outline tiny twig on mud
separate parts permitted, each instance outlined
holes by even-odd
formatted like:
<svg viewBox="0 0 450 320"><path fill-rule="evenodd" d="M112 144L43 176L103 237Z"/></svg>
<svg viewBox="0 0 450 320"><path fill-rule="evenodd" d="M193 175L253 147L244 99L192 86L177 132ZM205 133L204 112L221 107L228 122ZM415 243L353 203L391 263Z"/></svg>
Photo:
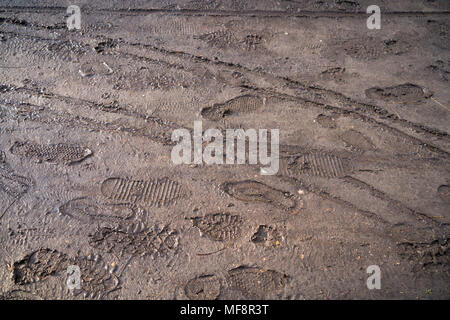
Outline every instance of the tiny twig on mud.
<svg viewBox="0 0 450 320"><path fill-rule="evenodd" d="M118 276L120 278L122 275L124 271L129 264L133 258L133 256L131 256L124 265Z"/></svg>
<svg viewBox="0 0 450 320"><path fill-rule="evenodd" d="M450 111L450 108L444 105L435 99L436 98L431 97L431 101L432 100L439 105L445 108Z"/></svg>
<svg viewBox="0 0 450 320"><path fill-rule="evenodd" d="M5 209L2 213L0 217L0 221L1 220L9 208L16 202L18 198L15 198Z"/></svg>

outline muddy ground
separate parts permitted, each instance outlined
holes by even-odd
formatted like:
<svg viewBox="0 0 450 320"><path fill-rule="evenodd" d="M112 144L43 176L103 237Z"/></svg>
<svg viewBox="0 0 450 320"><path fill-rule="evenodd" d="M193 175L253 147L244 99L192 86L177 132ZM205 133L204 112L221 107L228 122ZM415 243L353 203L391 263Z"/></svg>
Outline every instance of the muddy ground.
<svg viewBox="0 0 450 320"><path fill-rule="evenodd" d="M388 0L206 1L16 1L0 1L0 296L7 299L450 299L449 225L450 221L450 89L450 2L445 0ZM203 120L203 128L280 129L280 169L277 175L263 176L256 165L173 165L171 133L178 128L192 129L195 120ZM81 30L68 31L66 8L73 3L81 8ZM368 30L366 8L374 3L381 7L381 30ZM381 289L368 290L366 283L369 265L381 267ZM70 290L66 283L70 264L81 268L81 288Z"/></svg>

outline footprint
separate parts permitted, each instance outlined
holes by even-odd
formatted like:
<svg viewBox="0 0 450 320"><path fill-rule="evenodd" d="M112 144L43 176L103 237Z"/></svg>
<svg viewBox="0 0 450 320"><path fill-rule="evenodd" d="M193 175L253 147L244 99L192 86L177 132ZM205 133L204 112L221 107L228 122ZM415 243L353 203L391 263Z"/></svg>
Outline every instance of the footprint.
<svg viewBox="0 0 450 320"><path fill-rule="evenodd" d="M258 49L261 45L265 41L263 36L259 34L247 34L242 41L243 46L245 50L249 51Z"/></svg>
<svg viewBox="0 0 450 320"><path fill-rule="evenodd" d="M241 226L243 222L241 217L237 215L232 215L228 213L217 213L215 214L209 214L202 217L197 217L191 218L194 226L198 228L201 232L205 234L211 239L215 241L229 241L235 239L239 237L241 233Z"/></svg>
<svg viewBox="0 0 450 320"><path fill-rule="evenodd" d="M14 290L9 291L2 295L0 295L0 300L43 300L43 298L33 293L21 290L16 289Z"/></svg>
<svg viewBox="0 0 450 320"><path fill-rule="evenodd" d="M128 256L141 256L148 255L153 257L160 256L165 256L171 252L175 252L178 246L178 232L169 228L168 226L161 228L155 227L143 230L139 230L139 225L134 229L123 230L120 228L115 228L103 227L97 230L94 234L89 237L89 244L94 248L103 252L113 253L117 256L127 255Z"/></svg>
<svg viewBox="0 0 450 320"><path fill-rule="evenodd" d="M450 70L450 61L445 62L441 60L436 60L434 63L426 67L425 70L434 76L436 76L440 79L446 82L450 81L449 80Z"/></svg>
<svg viewBox="0 0 450 320"><path fill-rule="evenodd" d="M82 294L84 298L91 299L104 299L110 293L120 289L119 285L120 281L119 278L115 273L115 267L111 267L111 265L106 263L99 255L95 256L80 256L74 259L71 263L79 267L80 268L81 280L81 289L74 289L74 295L78 295Z"/></svg>
<svg viewBox="0 0 450 320"><path fill-rule="evenodd" d="M90 77L96 75L104 76L105 75L109 75L113 73L113 70L104 62L101 63L97 61L93 62L86 62L80 65L79 72L82 77Z"/></svg>
<svg viewBox="0 0 450 320"><path fill-rule="evenodd" d="M37 282L42 281L51 276L58 276L66 273L69 266L74 265L80 267L81 283L81 288L73 291L73 295L83 294L85 298L103 298L111 292L119 289L119 278L114 274L114 270L98 255L94 256L79 256L75 258L70 258L67 254L54 250L46 248L37 250L27 255L22 259L14 263L12 270L14 282L19 285L24 285Z"/></svg>
<svg viewBox="0 0 450 320"><path fill-rule="evenodd" d="M341 67L331 67L319 73L319 79L327 81L343 82L346 75L346 69Z"/></svg>
<svg viewBox="0 0 450 320"><path fill-rule="evenodd" d="M426 243L405 242L397 244L400 256L404 257L424 269L436 272L448 272L450 264L450 251L449 244L450 238L442 238L444 239L439 239Z"/></svg>
<svg viewBox="0 0 450 320"><path fill-rule="evenodd" d="M437 191L438 191L439 196L446 202L450 203L450 186L446 185L442 185L440 186L439 186Z"/></svg>
<svg viewBox="0 0 450 320"><path fill-rule="evenodd" d="M227 48L236 46L237 40L231 31L227 30L217 30L215 31L196 36L194 36L194 39L200 40L205 42L210 46L220 48Z"/></svg>
<svg viewBox="0 0 450 320"><path fill-rule="evenodd" d="M219 280L216 276L212 275L204 275L199 277L189 280L185 287L185 293L188 298L192 300L215 300L220 296L221 292L221 285Z"/></svg>
<svg viewBox="0 0 450 320"><path fill-rule="evenodd" d="M117 202L134 203L140 203L145 205L158 206L163 206L168 205L179 199L184 198L189 195L189 192L180 184L167 178L162 178L147 180L133 180L122 178L108 178L102 182L101 191L104 197Z"/></svg>
<svg viewBox="0 0 450 320"><path fill-rule="evenodd" d="M253 299L263 299L269 295L280 292L286 284L289 277L283 273L273 270L266 270L256 267L248 267L242 266L228 271L228 277L227 277L231 287L240 291L248 298Z"/></svg>
<svg viewBox="0 0 450 320"><path fill-rule="evenodd" d="M61 144L63 143L57 144L43 145L28 141L23 142L17 141L12 146L10 149L11 153L22 157L39 161L43 161L70 164L81 161L91 155L92 151L84 147L77 145Z"/></svg>
<svg viewBox="0 0 450 320"><path fill-rule="evenodd" d="M266 100L265 98L260 97L252 95L244 95L232 99L224 103L220 104L215 104L211 107L206 107L202 109L201 113L202 117L213 121L217 121L224 118L232 115L236 115L250 113L255 111L264 107Z"/></svg>
<svg viewBox="0 0 450 320"><path fill-rule="evenodd" d="M61 272L64 272L70 264L68 256L65 254L54 250L48 249L40 249L29 254L19 261L14 262L13 267L13 279L15 284L23 285L37 282Z"/></svg>
<svg viewBox="0 0 450 320"><path fill-rule="evenodd" d="M351 129L344 132L340 135L340 137L346 144L351 146L357 149L365 151L372 151L376 149L375 146L371 140L367 137L361 133L355 130Z"/></svg>
<svg viewBox="0 0 450 320"><path fill-rule="evenodd" d="M107 40L99 42L98 42L94 48L94 49L97 53L101 54L107 50L113 48L115 48L117 45L118 40L108 39Z"/></svg>
<svg viewBox="0 0 450 320"><path fill-rule="evenodd" d="M321 127L330 129L334 129L337 127L335 119L333 117L323 114L319 114L316 118L315 120Z"/></svg>
<svg viewBox="0 0 450 320"><path fill-rule="evenodd" d="M5 161L4 152L0 156L0 192L3 192L12 197L16 199L20 197L26 193L34 184L32 179L22 176L16 174Z"/></svg>
<svg viewBox="0 0 450 320"><path fill-rule="evenodd" d="M256 202L261 202L266 203L283 210L291 211L300 206L294 199L294 196L288 192L284 192L273 188L261 182L250 180L244 180L246 181L231 182L227 182L222 185L222 188L226 193L235 198L243 201Z"/></svg>
<svg viewBox="0 0 450 320"><path fill-rule="evenodd" d="M350 160L339 157L330 153L313 152L309 152L290 157L287 164L288 175L296 176L299 175L313 176L329 178L339 178L347 176L354 171L353 164Z"/></svg>
<svg viewBox="0 0 450 320"><path fill-rule="evenodd" d="M122 204L103 204L91 198L82 197L80 198L73 199L65 203L58 208L58 212L63 215L85 222L102 221L100 220L119 222L129 221L136 216L137 208L132 205Z"/></svg>
<svg viewBox="0 0 450 320"><path fill-rule="evenodd" d="M381 87L376 87L370 88L365 91L366 96L371 99L404 103L409 102L415 102L420 101L427 98L431 96L431 93L427 92L421 87L414 84L407 83L399 85L390 87L379 88Z"/></svg>
<svg viewBox="0 0 450 320"><path fill-rule="evenodd" d="M375 60L386 56L399 55L409 51L411 46L408 43L392 39L384 40L376 38L368 37L370 38L350 39L332 44L326 49L328 51L328 55L332 57L340 56L344 54L359 60Z"/></svg>

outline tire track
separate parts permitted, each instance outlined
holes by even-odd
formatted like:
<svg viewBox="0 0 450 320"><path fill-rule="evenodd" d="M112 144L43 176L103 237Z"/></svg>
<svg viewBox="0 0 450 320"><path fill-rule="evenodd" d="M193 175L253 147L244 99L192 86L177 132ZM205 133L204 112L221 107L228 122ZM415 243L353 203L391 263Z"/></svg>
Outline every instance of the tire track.
<svg viewBox="0 0 450 320"><path fill-rule="evenodd" d="M70 104L83 105L93 110L124 115L127 116L140 119L145 121L147 127L142 129L121 127L117 125L117 129L134 132L147 131L147 133L143 135L148 137L154 141L166 145L172 145L176 144L171 139L171 132L176 129L183 128L182 126L160 118L158 117L145 114L132 110L128 107L115 104L104 104L84 99L71 97L40 90L35 88L21 87L15 87L11 85L0 85L5 88L9 88L9 91L23 92L42 98L52 99ZM103 127L113 127L115 126L109 123L104 123ZM93 120L88 120L88 118L83 118L88 122L92 123Z"/></svg>
<svg viewBox="0 0 450 320"><path fill-rule="evenodd" d="M390 222L381 217L377 214L371 211L362 209L350 202L334 195L311 184L306 183L303 181L291 176L282 175L281 178L287 181L292 183L297 186L301 189L305 190L309 193L315 194L317 196L323 199L328 200L343 206L343 207L348 208L357 212L369 218L374 219L378 222L385 225L392 225Z"/></svg>
<svg viewBox="0 0 450 320"><path fill-rule="evenodd" d="M273 18L279 17L312 18L318 18L355 17L368 16L365 11L350 12L340 11L306 11L298 12L267 10L241 10L237 11L231 10L223 10L205 9L201 10L195 9L175 9L177 10L158 8L121 8L117 9L103 8L88 8L84 7L82 11L86 14L111 14L129 15L168 14L182 16L203 16L238 17ZM46 6L0 6L0 12L24 12L29 13L50 12L65 12L68 7ZM426 12L420 11L386 11L382 14L391 16L414 17L441 16L446 16L450 15L450 11L430 11Z"/></svg>
<svg viewBox="0 0 450 320"><path fill-rule="evenodd" d="M120 42L122 46L125 45L144 48L163 55L172 56L177 58L181 57L191 62L198 64L218 65L224 67L231 68L235 71L247 73L268 79L275 80L294 87L303 91L303 96L298 94L294 95L257 87L253 87L247 84L240 86L256 93L260 92L269 95L273 95L296 100L303 103L308 103L318 107L325 108L322 110L332 110L344 116L352 115L353 119L363 120L377 125L401 135L413 141L422 145L432 151L449 157L450 153L430 143L423 141L400 130L390 126L365 114L366 113L375 115L384 121L388 121L394 124L398 124L413 131L438 138L450 143L450 135L446 132L402 119L379 106L358 102L340 93L316 86L308 86L300 82L286 77L274 75L261 70L253 70L239 64L217 60L212 60L206 57L195 55L181 51L173 51L152 45L139 43L129 42L117 39L109 39L112 41ZM115 48L106 48L101 54L106 54L116 56L115 53L120 53L123 57L127 57L146 62L162 64L170 68L175 68L179 70L184 70L189 72L191 70L180 64L174 64L169 62L129 53L115 50L109 53L108 51ZM340 107L329 105L316 97L331 96L341 103ZM342 104L347 105L347 107L342 107ZM34 38L41 39L41 37L35 37Z"/></svg>
<svg viewBox="0 0 450 320"><path fill-rule="evenodd" d="M348 108L336 107L343 116L347 112L353 112L356 114L363 115L357 109L363 110L363 111L380 117L385 120L402 126L422 134L428 134L433 136L450 142L450 135L446 132L409 121L404 119L400 119L398 116L379 106L359 102L340 93L327 89L316 86L308 86L298 81L286 77L274 75L261 70L256 71L241 65L230 62L226 62L218 60L212 60L206 57L178 51L173 51L151 45L139 43L125 42L125 44L132 46L142 47L161 54L177 57L182 57L192 62L199 64L205 63L211 65L217 65L232 68L236 71L247 73L281 81L285 84L293 86L303 91L306 96L331 96L340 102L345 104ZM320 104L325 104L323 102L296 95L295 99L303 99L302 102L310 102ZM242 86L247 89L252 89L249 85ZM266 90L261 88L252 88L258 90ZM284 93L277 92L279 95Z"/></svg>

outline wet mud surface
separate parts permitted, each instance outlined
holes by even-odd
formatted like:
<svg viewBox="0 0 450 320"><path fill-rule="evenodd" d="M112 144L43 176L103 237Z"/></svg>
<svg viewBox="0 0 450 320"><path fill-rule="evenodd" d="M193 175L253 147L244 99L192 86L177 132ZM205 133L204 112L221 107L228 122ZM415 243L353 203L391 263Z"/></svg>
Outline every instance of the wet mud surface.
<svg viewBox="0 0 450 320"><path fill-rule="evenodd" d="M339 1L335 0L259 1L81 1L81 30L67 30L66 1L16 1L0 2L0 299L450 299L450 236L450 95L448 78L450 62L450 10L449 1ZM280 168L276 175L261 175L259 165L172 164L172 130L183 128L194 131L194 121L202 121L203 129L280 129ZM383 10L381 30L368 30L366 8L375 3ZM377 264L382 271L381 290L368 290L366 268ZM79 266L81 281L79 289L68 289L69 266Z"/></svg>

